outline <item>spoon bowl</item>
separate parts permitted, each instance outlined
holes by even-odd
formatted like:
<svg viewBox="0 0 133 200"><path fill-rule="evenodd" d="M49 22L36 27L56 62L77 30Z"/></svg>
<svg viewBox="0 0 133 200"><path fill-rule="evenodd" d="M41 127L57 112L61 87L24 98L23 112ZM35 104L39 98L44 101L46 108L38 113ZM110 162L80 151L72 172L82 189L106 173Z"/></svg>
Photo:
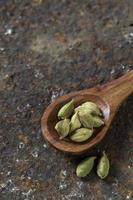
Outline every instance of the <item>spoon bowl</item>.
<svg viewBox="0 0 133 200"><path fill-rule="evenodd" d="M115 114L123 100L133 91L133 86L131 86L133 81L133 75L132 71L126 75L108 84L100 86L97 86L93 88L67 94L58 98L52 103L50 104L44 113L42 117L41 123L42 131L44 138L48 140L48 142L52 144L55 148L64 152L74 154L81 154L87 151L99 143L105 136L108 130L113 119ZM60 140L57 132L54 127L55 127L55 124L59 121L57 115L58 112L61 107L72 99L74 99L74 103L75 107L76 107L87 101L91 101L97 104L101 110L103 114L103 118L105 123L105 125L96 130L91 138L84 142L80 143L78 143L74 142L67 138Z"/></svg>

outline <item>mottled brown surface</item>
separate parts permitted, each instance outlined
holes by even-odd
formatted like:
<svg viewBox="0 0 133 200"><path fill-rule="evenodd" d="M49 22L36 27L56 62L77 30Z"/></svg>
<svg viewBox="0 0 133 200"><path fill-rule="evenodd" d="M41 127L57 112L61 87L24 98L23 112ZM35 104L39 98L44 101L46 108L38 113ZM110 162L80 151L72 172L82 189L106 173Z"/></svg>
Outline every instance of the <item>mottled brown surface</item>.
<svg viewBox="0 0 133 200"><path fill-rule="evenodd" d="M108 1L104 0L79 0L75 1L63 0L0 0L0 200L98 200L121 200L132 199L131 195L131 191L133 187L132 167L133 159L132 143L133 125L133 96L131 96L123 105L118 113L110 131L105 139L98 147L91 151L89 155L99 154L105 148L111 163L111 167L110 174L105 181L100 180L96 175L94 171L87 177L83 179L77 178L75 174L75 168L80 158L65 155L57 151L44 141L41 134L40 125L40 120L44 110L50 102L58 96L68 92L90 87L100 83L104 83L120 76L133 68L133 1L115 0Z"/></svg>

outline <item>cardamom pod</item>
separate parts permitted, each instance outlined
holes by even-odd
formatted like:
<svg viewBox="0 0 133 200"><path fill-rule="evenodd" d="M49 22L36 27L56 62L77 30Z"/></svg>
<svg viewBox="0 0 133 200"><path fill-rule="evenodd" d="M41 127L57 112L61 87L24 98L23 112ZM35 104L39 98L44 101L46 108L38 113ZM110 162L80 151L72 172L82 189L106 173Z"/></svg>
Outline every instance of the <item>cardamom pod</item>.
<svg viewBox="0 0 133 200"><path fill-rule="evenodd" d="M77 107L74 109L75 114L77 112L83 113L81 112L85 112L89 114L91 113L91 110L87 107L85 107L81 105Z"/></svg>
<svg viewBox="0 0 133 200"><path fill-rule="evenodd" d="M72 116L70 124L70 133L77 129L81 127L81 122L80 124L78 113L77 112Z"/></svg>
<svg viewBox="0 0 133 200"><path fill-rule="evenodd" d="M96 127L97 128L103 125L104 123L104 122L101 118L97 116L93 116L93 127Z"/></svg>
<svg viewBox="0 0 133 200"><path fill-rule="evenodd" d="M93 116L89 114L85 111L80 112L82 111L79 112L79 117L80 121L83 126L83 127L92 129L93 127L94 122L93 117Z"/></svg>
<svg viewBox="0 0 133 200"><path fill-rule="evenodd" d="M78 166L77 165L76 173L78 177L84 177L89 174L92 169L94 165L94 160L97 158L95 157L91 157L87 158L80 162Z"/></svg>
<svg viewBox="0 0 133 200"><path fill-rule="evenodd" d="M85 128L82 128L75 130L71 136L70 134L70 139L75 142L82 142L87 140L92 136L93 132L93 130Z"/></svg>
<svg viewBox="0 0 133 200"><path fill-rule="evenodd" d="M97 168L97 175L102 179L106 178L109 172L109 160L106 154L104 153L106 152L103 152L103 156L100 158Z"/></svg>
<svg viewBox="0 0 133 200"><path fill-rule="evenodd" d="M58 133L60 137L60 139L62 139L68 135L69 134L70 126L70 120L69 119L65 119L60 121L55 125L55 128Z"/></svg>
<svg viewBox="0 0 133 200"><path fill-rule="evenodd" d="M87 106L89 110L90 109L92 114L102 116L102 114L98 106L96 106L98 105L92 102L86 102L82 104L82 106L87 108Z"/></svg>
<svg viewBox="0 0 133 200"><path fill-rule="evenodd" d="M58 118L61 119L69 118L73 112L74 110L74 100L72 100L66 104L59 110L58 114Z"/></svg>
<svg viewBox="0 0 133 200"><path fill-rule="evenodd" d="M79 111L83 112L82 111L86 110L86 112L88 112L90 114L102 116L102 114L99 108L95 103L91 102L87 102L83 103L80 107L79 105L76 109L75 107L75 112Z"/></svg>

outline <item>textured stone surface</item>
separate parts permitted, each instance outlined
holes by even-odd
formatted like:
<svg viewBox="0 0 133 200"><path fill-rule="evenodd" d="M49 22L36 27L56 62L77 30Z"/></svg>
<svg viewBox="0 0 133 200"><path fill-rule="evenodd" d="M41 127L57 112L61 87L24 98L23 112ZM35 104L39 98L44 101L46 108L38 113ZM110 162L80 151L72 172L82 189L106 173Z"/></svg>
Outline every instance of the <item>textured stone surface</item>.
<svg viewBox="0 0 133 200"><path fill-rule="evenodd" d="M81 158L69 156L57 151L47 144L42 137L40 127L40 120L44 110L50 102L59 96L68 92L90 87L99 83L103 83L116 78L124 74L133 69L133 1L115 0L108 1L104 0L79 0L75 1L65 0L0 0L0 200L98 200L121 200L132 199L131 194L133 186L132 168L133 158L132 146L133 124L133 95L128 99L120 109L109 133L102 143L87 155L92 155L97 154L105 149L111 161L111 167L110 174L105 181L100 180L96 175L94 171L87 177L83 179L76 178L75 169L78 162Z"/></svg>

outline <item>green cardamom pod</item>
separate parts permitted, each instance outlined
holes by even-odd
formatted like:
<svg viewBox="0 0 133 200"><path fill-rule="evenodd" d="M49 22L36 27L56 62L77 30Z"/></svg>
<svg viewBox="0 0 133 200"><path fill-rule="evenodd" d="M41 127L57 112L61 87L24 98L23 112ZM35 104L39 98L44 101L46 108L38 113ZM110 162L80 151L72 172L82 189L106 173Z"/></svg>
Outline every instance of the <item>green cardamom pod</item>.
<svg viewBox="0 0 133 200"><path fill-rule="evenodd" d="M92 135L93 134L93 130L91 129L84 128L80 128L80 129L75 130L71 136L70 134L70 139L75 142L82 142L88 140Z"/></svg>
<svg viewBox="0 0 133 200"><path fill-rule="evenodd" d="M103 156L100 158L97 168L97 175L102 179L106 178L109 172L109 160L106 154L104 153L106 152L103 152Z"/></svg>
<svg viewBox="0 0 133 200"><path fill-rule="evenodd" d="M82 104L82 106L87 108L87 106L89 110L90 109L92 114L102 116L102 114L98 106L96 106L98 105L92 102L86 102Z"/></svg>
<svg viewBox="0 0 133 200"><path fill-rule="evenodd" d="M60 137L60 139L62 139L68 135L69 134L70 126L70 120L69 119L65 119L60 121L55 125L55 128L58 133Z"/></svg>
<svg viewBox="0 0 133 200"><path fill-rule="evenodd" d="M58 118L61 119L69 118L72 114L74 110L74 100L72 100L66 104L59 110L58 114Z"/></svg>
<svg viewBox="0 0 133 200"><path fill-rule="evenodd" d="M83 112L84 111L80 112L82 111L79 112L79 117L80 121L83 126L83 127L92 129L93 127L94 122L93 117L93 116L89 114L85 111Z"/></svg>
<svg viewBox="0 0 133 200"><path fill-rule="evenodd" d="M74 109L75 114L77 112L83 113L81 112L85 112L89 114L91 113L91 110L87 108L89 107L85 107L81 105L77 107Z"/></svg>
<svg viewBox="0 0 133 200"><path fill-rule="evenodd" d="M94 160L97 158L95 157L91 157L87 158L80 162L78 166L77 165L76 173L78 177L84 177L88 175L92 169L94 165Z"/></svg>
<svg viewBox="0 0 133 200"><path fill-rule="evenodd" d="M101 118L97 116L93 116L93 127L96 127L97 128L103 125L104 123L104 122Z"/></svg>
<svg viewBox="0 0 133 200"><path fill-rule="evenodd" d="M76 108L75 107L75 112L79 111L83 112L81 111L85 111L89 113L87 114L92 114L102 116L102 114L99 108L95 103L91 102L86 102L84 103Z"/></svg>
<svg viewBox="0 0 133 200"><path fill-rule="evenodd" d="M70 133L77 129L81 127L81 125L77 111L72 117L71 119L70 126Z"/></svg>

